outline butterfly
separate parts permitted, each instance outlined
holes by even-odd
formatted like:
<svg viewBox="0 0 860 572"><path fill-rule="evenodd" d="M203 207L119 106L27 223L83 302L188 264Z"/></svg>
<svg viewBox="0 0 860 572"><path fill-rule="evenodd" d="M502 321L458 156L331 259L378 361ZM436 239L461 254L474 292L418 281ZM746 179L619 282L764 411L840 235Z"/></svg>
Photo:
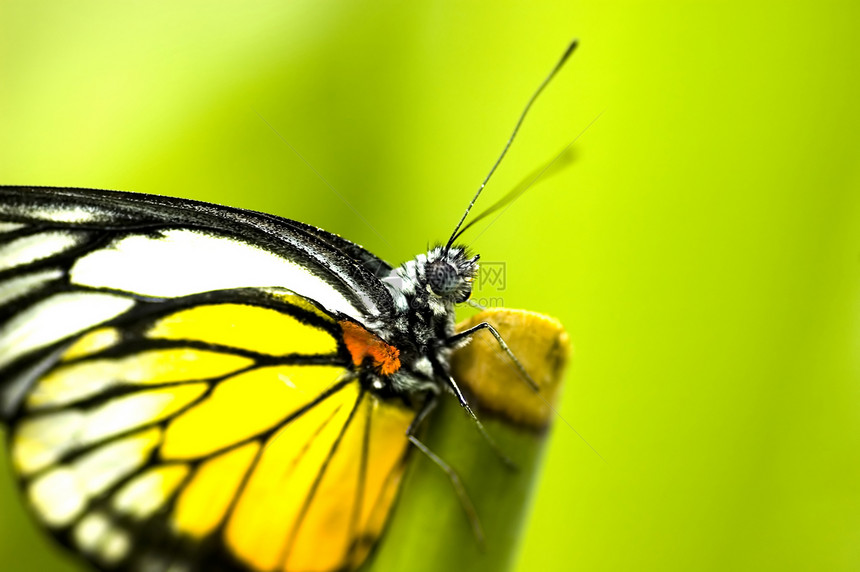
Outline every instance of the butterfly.
<svg viewBox="0 0 860 572"><path fill-rule="evenodd" d="M452 351L486 328L510 354L498 333L487 322L455 334L455 305L469 299L479 259L455 243L466 215L447 242L395 268L357 245L321 229L277 216L189 200L115 191L37 187L0 187L0 421L7 427L13 468L35 517L63 543L102 569L161 570L256 570L315 571L354 570L364 562L382 532L392 510L412 446L432 455L418 438L418 429L444 392L453 394L481 427L450 370ZM574 43L535 95L539 92L575 47Z"/></svg>

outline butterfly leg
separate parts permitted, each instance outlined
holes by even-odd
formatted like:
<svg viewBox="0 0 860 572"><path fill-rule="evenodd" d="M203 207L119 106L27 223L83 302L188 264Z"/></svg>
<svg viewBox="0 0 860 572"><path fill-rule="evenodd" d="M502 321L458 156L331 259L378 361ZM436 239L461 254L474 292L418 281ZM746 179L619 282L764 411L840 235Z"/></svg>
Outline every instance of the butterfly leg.
<svg viewBox="0 0 860 572"><path fill-rule="evenodd" d="M407 430L407 439L442 470L446 473L464 510L478 542L483 548L485 539L481 524L474 507L465 489L459 476L455 470L431 450L416 436L417 429L430 412L436 407L438 398L436 395L429 395L420 411Z"/></svg>
<svg viewBox="0 0 860 572"><path fill-rule="evenodd" d="M510 469L516 470L518 468L514 462L508 457L504 453L495 441L489 434L469 404L456 381L449 373L443 371L441 367L437 367L437 371L446 381L448 385L452 390L461 405L471 418L480 433L503 463Z"/></svg>
<svg viewBox="0 0 860 572"><path fill-rule="evenodd" d="M523 379L531 386L534 391L539 392L539 387L516 357L497 330L489 322L483 322L473 327L449 337L445 342L445 346L452 347L465 340L469 339L482 329L487 329L495 338L501 348L514 363Z"/></svg>

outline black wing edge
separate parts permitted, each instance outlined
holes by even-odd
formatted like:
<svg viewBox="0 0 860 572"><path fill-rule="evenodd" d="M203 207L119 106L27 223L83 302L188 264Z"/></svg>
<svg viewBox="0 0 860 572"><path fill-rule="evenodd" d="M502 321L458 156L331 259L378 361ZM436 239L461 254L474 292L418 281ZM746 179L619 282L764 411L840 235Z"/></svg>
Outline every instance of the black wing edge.
<svg viewBox="0 0 860 572"><path fill-rule="evenodd" d="M333 285L350 299L363 303L371 299L383 316L394 311L391 295L380 280L391 272L391 266L360 246L323 229L274 215L194 200L131 192L77 188L11 186L0 186L0 216L11 222L36 223L45 224L49 222L26 214L37 209L79 207L94 215L92 222L67 223L50 222L54 226L116 230L155 227L162 225L190 227L228 234L277 253L289 259L299 258L307 265L316 267L320 274L331 277Z"/></svg>

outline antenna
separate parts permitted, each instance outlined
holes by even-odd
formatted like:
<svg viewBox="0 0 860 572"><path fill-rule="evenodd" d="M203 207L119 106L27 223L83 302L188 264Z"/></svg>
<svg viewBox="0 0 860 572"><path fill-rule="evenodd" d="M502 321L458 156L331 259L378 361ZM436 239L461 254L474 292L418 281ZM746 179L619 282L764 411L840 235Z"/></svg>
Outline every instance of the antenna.
<svg viewBox="0 0 860 572"><path fill-rule="evenodd" d="M544 180L550 175L557 173L574 161L575 155L569 144L564 150L542 166L532 172L522 180L502 198L479 214L466 224L454 235L454 241L474 225L497 211L508 207L535 184L540 180Z"/></svg>
<svg viewBox="0 0 860 572"><path fill-rule="evenodd" d="M532 95L521 114L502 152L481 184L455 228L445 248L446 251L449 250L467 216L489 180L506 154L519 130L527 114L534 102L550 81L555 76L578 45L578 39L571 42L558 62Z"/></svg>

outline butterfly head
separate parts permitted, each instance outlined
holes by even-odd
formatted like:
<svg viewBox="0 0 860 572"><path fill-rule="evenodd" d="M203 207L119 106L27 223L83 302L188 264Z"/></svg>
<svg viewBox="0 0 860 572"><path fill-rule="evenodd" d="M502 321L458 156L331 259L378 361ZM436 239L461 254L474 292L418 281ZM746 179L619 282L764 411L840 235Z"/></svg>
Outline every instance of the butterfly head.
<svg viewBox="0 0 860 572"><path fill-rule="evenodd" d="M437 247L428 252L424 264L424 277L428 292L447 302L458 303L464 302L470 297L472 289L472 283L477 273L479 256L470 257L463 248L454 247L449 249Z"/></svg>
<svg viewBox="0 0 860 572"><path fill-rule="evenodd" d="M478 255L471 256L461 247L445 247L437 246L407 262L393 271L391 276L383 281L389 287L399 311L404 312L421 308L429 308L434 315L453 316L453 305L466 301L471 295L473 281L478 271Z"/></svg>

